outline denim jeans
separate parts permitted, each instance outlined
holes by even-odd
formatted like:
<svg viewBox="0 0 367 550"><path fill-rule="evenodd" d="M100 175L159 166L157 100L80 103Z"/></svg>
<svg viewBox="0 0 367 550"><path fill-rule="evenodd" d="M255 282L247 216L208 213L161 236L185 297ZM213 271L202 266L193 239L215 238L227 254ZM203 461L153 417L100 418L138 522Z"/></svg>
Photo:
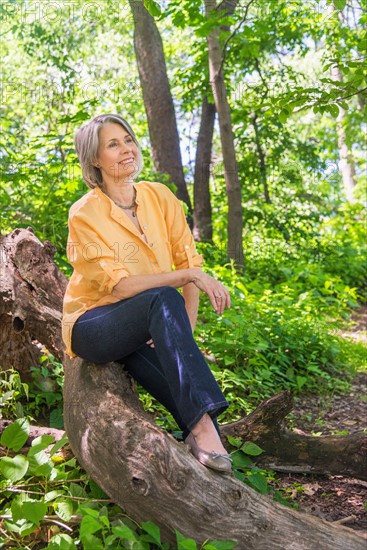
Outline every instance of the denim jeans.
<svg viewBox="0 0 367 550"><path fill-rule="evenodd" d="M93 363L120 362L138 383L169 410L182 430L185 437L206 412L210 415L217 429L216 417L227 408L228 404L194 340L183 297L175 288L165 286L147 290L127 299L86 311L77 321L73 328L72 337L72 348L75 354ZM151 348L146 342L152 338L155 347Z"/></svg>

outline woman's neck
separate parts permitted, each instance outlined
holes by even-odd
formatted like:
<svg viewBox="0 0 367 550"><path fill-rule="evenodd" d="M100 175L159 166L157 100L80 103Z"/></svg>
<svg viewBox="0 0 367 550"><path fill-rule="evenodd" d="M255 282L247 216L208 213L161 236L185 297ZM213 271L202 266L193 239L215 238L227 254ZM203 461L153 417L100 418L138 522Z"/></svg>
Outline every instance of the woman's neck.
<svg viewBox="0 0 367 550"><path fill-rule="evenodd" d="M131 180L125 180L120 182L116 182L110 183L104 181L102 189L106 194L108 196L114 201L121 204L130 204L134 197L135 191L133 186L134 182L131 178Z"/></svg>

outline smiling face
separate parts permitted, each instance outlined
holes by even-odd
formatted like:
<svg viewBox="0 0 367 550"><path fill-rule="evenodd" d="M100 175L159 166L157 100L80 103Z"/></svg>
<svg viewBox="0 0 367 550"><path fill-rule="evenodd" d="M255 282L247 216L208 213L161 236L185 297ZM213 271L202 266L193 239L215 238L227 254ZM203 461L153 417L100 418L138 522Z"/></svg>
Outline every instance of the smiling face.
<svg viewBox="0 0 367 550"><path fill-rule="evenodd" d="M130 134L120 125L116 123L108 123L102 127L99 133L99 144L97 156L98 166L101 171L102 177L105 182L116 182L130 179L138 170L138 148Z"/></svg>

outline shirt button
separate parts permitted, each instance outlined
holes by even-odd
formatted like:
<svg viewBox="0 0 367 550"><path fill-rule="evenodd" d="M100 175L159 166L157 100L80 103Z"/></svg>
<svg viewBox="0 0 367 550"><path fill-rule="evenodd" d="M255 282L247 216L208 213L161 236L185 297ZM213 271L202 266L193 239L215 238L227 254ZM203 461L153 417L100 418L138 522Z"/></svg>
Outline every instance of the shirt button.
<svg viewBox="0 0 367 550"><path fill-rule="evenodd" d="M149 246L152 247L153 247L153 243L150 243Z"/></svg>
<svg viewBox="0 0 367 550"><path fill-rule="evenodd" d="M148 226L144 225L143 228L144 230L148 229Z"/></svg>
<svg viewBox="0 0 367 550"><path fill-rule="evenodd" d="M157 266L159 264L157 263L159 262L155 261L154 260L153 265Z"/></svg>
<svg viewBox="0 0 367 550"><path fill-rule="evenodd" d="M189 245L185 245L185 249L188 250L190 248Z"/></svg>

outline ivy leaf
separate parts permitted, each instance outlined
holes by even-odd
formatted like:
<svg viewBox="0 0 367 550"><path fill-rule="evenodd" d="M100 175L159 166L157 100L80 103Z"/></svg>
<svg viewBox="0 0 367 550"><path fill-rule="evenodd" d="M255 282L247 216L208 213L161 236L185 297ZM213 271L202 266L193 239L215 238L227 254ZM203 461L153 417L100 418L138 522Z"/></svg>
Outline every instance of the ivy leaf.
<svg viewBox="0 0 367 550"><path fill-rule="evenodd" d="M236 468L242 469L246 469L250 467L253 462L253 460L248 456L240 450L236 450L238 451L235 451L231 454L233 465Z"/></svg>
<svg viewBox="0 0 367 550"><path fill-rule="evenodd" d="M241 450L248 455L253 456L258 456L264 452L266 451L262 450L259 446L252 442L246 442L242 445Z"/></svg>
<svg viewBox="0 0 367 550"><path fill-rule="evenodd" d="M74 511L73 503L69 500L62 500L64 501L57 502L55 511L58 517L59 516L63 521L67 522L70 521Z"/></svg>
<svg viewBox="0 0 367 550"><path fill-rule="evenodd" d="M40 501L25 501L22 506L22 514L24 519L30 521L38 526L40 522L46 514L49 506L45 503Z"/></svg>
<svg viewBox="0 0 367 550"><path fill-rule="evenodd" d="M103 528L103 526L100 521L99 521L91 516L88 515L83 517L80 527L80 534L81 538L83 538L90 534L96 533L97 532Z"/></svg>
<svg viewBox="0 0 367 550"><path fill-rule="evenodd" d="M269 491L269 487L266 479L265 476L259 473L253 473L255 474L250 474L247 478L248 483L255 489L262 494L267 494Z"/></svg>
<svg viewBox="0 0 367 550"><path fill-rule="evenodd" d="M47 547L46 546L46 550L76 550L76 546L72 538L67 534L56 534L51 538Z"/></svg>
<svg viewBox="0 0 367 550"><path fill-rule="evenodd" d="M0 440L0 444L8 448L17 452L21 449L27 440L29 435L30 427L28 420L25 418L19 418L13 422L13 423L6 427L1 436Z"/></svg>
<svg viewBox="0 0 367 550"><path fill-rule="evenodd" d="M231 550L237 546L237 543L232 541L213 540L203 546L203 550Z"/></svg>
<svg viewBox="0 0 367 550"><path fill-rule="evenodd" d="M192 539L191 538L187 538L178 531L176 529L176 534L177 550L197 550L197 546L196 542Z"/></svg>
<svg viewBox="0 0 367 550"><path fill-rule="evenodd" d="M26 457L22 455L17 455L14 457L2 457L0 460L0 470L6 479L14 482L18 481L23 478L28 469L29 463Z"/></svg>
<svg viewBox="0 0 367 550"><path fill-rule="evenodd" d="M160 528L155 524L152 522L148 521L142 523L141 526L145 532L146 531L153 539L155 543L156 542L159 546L161 543Z"/></svg>
<svg viewBox="0 0 367 550"><path fill-rule="evenodd" d="M228 436L227 439L230 445L237 448L240 448L242 443L242 438L238 437Z"/></svg>
<svg viewBox="0 0 367 550"><path fill-rule="evenodd" d="M105 547L101 540L92 534L88 534L83 537L82 538L83 550L103 550L106 548Z"/></svg>

